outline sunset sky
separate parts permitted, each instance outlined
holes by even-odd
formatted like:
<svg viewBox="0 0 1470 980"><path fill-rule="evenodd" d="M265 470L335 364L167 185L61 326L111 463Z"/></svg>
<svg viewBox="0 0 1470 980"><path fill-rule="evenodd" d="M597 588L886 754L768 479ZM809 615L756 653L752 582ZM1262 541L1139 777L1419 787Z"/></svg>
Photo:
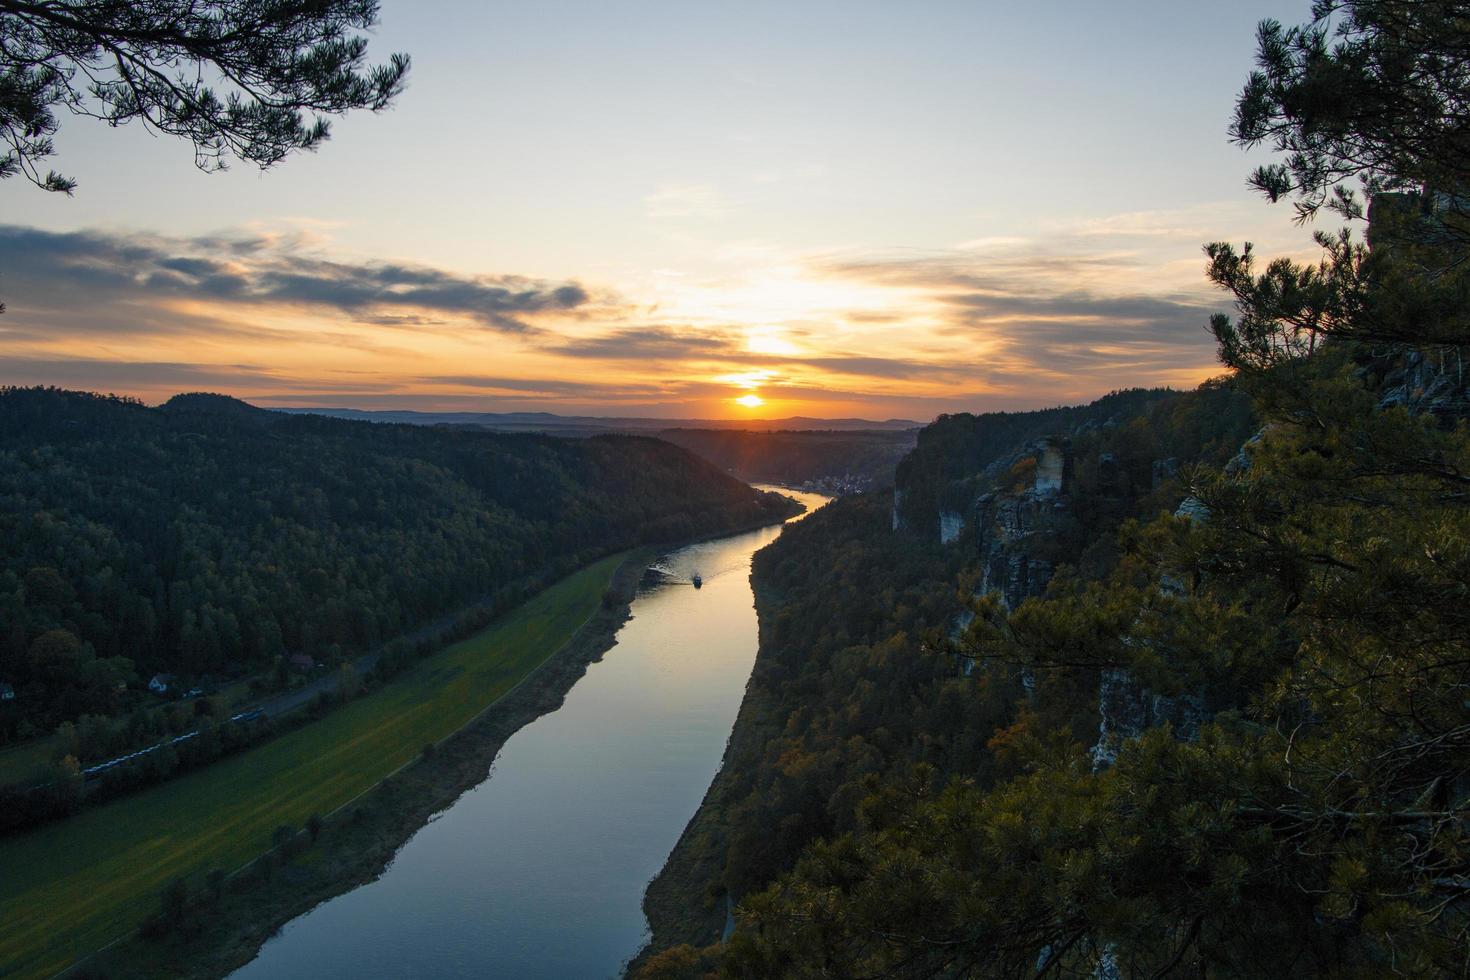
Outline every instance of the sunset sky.
<svg viewBox="0 0 1470 980"><path fill-rule="evenodd" d="M74 198L46 194L15 178L0 185L0 383L64 385L162 400L177 391L219 390L262 405L708 417L852 416L930 420L936 413L1072 403L1132 384L1189 386L1216 372L1206 319L1229 304L1203 282L1202 242L1252 239L1264 253L1310 254L1309 234L1244 187L1253 159L1225 139L1234 96L1251 66L1259 19L1306 20L1308 2L1065 2L497 3L385 0L374 56L405 50L415 59L407 90L389 113L342 118L321 152L293 157L265 175L242 163L226 174L200 174L187 144L81 119L64 119L54 166L80 181Z"/></svg>

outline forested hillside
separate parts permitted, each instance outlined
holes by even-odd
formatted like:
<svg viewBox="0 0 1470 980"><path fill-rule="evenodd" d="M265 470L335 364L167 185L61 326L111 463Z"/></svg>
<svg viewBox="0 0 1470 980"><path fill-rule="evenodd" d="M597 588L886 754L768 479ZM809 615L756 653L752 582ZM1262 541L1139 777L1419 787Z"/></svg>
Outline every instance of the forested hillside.
<svg viewBox="0 0 1470 980"><path fill-rule="evenodd" d="M908 792L934 793L955 777L989 784L1017 770L1010 743L1027 730L1097 730L1096 672L1028 678L1015 671L976 671L951 647L950 634L970 616L966 596L992 590L1019 598L1044 592L1053 567L1071 565L1094 577L1117 564L1115 537L1123 521L1174 508L1184 492L1177 474L1198 463L1220 463L1254 430L1248 399L1228 385L1208 385L1195 392L1125 392L1076 408L944 417L925 430L903 467L899 498L936 500L969 493L962 526L944 543L936 521L922 528L907 524L890 493L835 500L756 555L754 573L761 619L761 651L724 767L666 871L649 890L656 946L709 943L718 936L725 894L739 901L788 871L811 843L861 827L865 808L898 806ZM1054 446L1062 452L1061 486L1037 493L1038 458ZM1026 525L1001 545L997 508ZM980 470L963 479L943 460L951 455Z"/></svg>
<svg viewBox="0 0 1470 980"><path fill-rule="evenodd" d="M189 677L267 668L282 655L300 653L323 659L359 652L472 600L556 578L590 559L635 545L714 533L787 516L791 502L752 490L681 449L651 438L610 436L581 440L356 422L267 412L220 396L180 395L158 409L116 398L50 389L0 390L0 661L0 681L14 695L0 704L0 740L44 730L83 713L108 713L157 670Z"/></svg>
<svg viewBox="0 0 1470 980"><path fill-rule="evenodd" d="M1109 453L1111 475L1127 483L1112 490L1113 494L1133 495L1155 482L1155 462L1171 472L1184 459L1232 454L1251 417L1248 400L1218 385L1204 387L1195 397L1181 401L1178 392L1163 389L1133 389L1114 392L1090 404L1024 412L944 415L920 432L916 449L899 464L896 480L898 491L894 512L896 525L923 533L941 533L941 514L960 514L976 496L976 487L995 483L1034 444L1044 439L1078 439L1082 473L1092 473L1102 453ZM1093 482L1084 482L1079 496L1090 499ZM1122 425L1124 433L1108 432ZM1155 417L1160 410L1168 417Z"/></svg>
<svg viewBox="0 0 1470 980"><path fill-rule="evenodd" d="M1060 419L940 420L901 469L891 523L867 501L839 502L781 541L756 565L764 637L741 737L697 827L706 897L735 896L740 924L728 946L711 946L707 924L645 963L644 977L1095 977L1466 976L1470 938L1470 390L1470 189L1465 142L1470 93L1463 70L1470 40L1460 4L1318 3L1307 26L1261 25L1258 65L1239 98L1232 134L1242 145L1268 144L1282 155L1251 178L1271 201L1290 199L1303 221L1330 213L1371 228L1319 234L1320 263L1256 262L1250 246L1208 245L1206 273L1236 304L1210 323L1229 380L1179 398L1125 395L1134 415L1058 432ZM967 608L949 620L922 589L905 614L836 585L844 555L882 554L904 536L956 557L963 570L943 587ZM858 655L815 629L790 631L793 614L865 623ZM761 835L780 844L770 865L750 861L740 845ZM781 553L801 542L819 559L798 565Z"/></svg>

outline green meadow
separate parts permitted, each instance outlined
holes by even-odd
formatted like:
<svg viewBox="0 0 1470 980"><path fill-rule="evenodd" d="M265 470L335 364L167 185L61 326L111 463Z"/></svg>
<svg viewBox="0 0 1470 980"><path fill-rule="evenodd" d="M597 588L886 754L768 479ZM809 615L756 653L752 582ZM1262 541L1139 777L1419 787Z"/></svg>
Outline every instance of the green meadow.
<svg viewBox="0 0 1470 980"><path fill-rule="evenodd" d="M324 718L200 770L26 834L0 840L0 976L45 977L127 933L157 909L160 890L172 879L216 869L235 870L269 848L273 829L283 824L300 826L313 814L326 814L364 792L417 755L426 744L447 737L511 689L565 643L596 608L623 556L613 556L569 576L475 635L423 660L378 690L333 711Z"/></svg>
<svg viewBox="0 0 1470 980"><path fill-rule="evenodd" d="M56 741L49 737L34 740L10 747L0 752L0 785L23 784L42 780L48 772L56 751Z"/></svg>

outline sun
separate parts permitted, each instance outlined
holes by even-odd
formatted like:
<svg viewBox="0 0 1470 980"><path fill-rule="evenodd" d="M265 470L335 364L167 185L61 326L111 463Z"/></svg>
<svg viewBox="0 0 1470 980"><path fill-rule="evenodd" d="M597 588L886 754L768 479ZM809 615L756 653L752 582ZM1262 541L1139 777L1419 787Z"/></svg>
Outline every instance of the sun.
<svg viewBox="0 0 1470 980"><path fill-rule="evenodd" d="M737 403L747 408L757 408L765 404L764 399L758 395L750 393L734 399Z"/></svg>

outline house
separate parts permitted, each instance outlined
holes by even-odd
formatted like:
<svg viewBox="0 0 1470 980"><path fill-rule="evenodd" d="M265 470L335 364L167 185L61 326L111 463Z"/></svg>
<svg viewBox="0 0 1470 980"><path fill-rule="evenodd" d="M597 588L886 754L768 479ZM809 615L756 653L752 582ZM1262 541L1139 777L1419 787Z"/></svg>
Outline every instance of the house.
<svg viewBox="0 0 1470 980"><path fill-rule="evenodd" d="M290 664L294 669L302 671L311 671L315 666L315 662L311 656L303 654L295 654L290 657Z"/></svg>
<svg viewBox="0 0 1470 980"><path fill-rule="evenodd" d="M0 701L12 701L16 699L16 693L12 685L8 683L0 683Z"/></svg>
<svg viewBox="0 0 1470 980"><path fill-rule="evenodd" d="M148 684L149 690L159 694L163 694L167 692L175 679L174 675L167 673L158 673L151 678Z"/></svg>

